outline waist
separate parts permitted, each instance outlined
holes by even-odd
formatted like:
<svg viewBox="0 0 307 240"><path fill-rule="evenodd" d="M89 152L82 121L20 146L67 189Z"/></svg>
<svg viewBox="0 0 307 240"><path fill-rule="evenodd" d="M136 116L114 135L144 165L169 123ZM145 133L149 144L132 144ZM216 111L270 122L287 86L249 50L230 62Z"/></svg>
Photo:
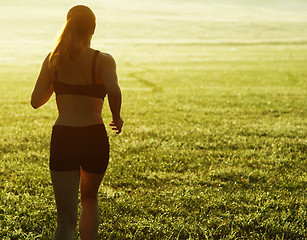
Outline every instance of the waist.
<svg viewBox="0 0 307 240"><path fill-rule="evenodd" d="M90 139L96 138L98 136L103 136L103 138L107 138L107 132L104 124L93 124L95 125L79 126L74 126L58 125L54 125L52 129L52 140L50 141L54 141L55 136L58 136L55 138L61 139L63 139L59 141L64 141L65 143L65 139L70 139L69 141L75 142L76 141L80 141L84 143Z"/></svg>
<svg viewBox="0 0 307 240"><path fill-rule="evenodd" d="M60 114L56 120L54 124L55 125L67 126L76 127L80 127L96 125L104 125L103 119L102 119L101 115L99 116L94 116L88 117L90 116L84 117L76 117L69 115L64 115L64 116Z"/></svg>
<svg viewBox="0 0 307 240"><path fill-rule="evenodd" d="M56 123L53 127L53 130L58 129L65 129L70 130L68 129L75 130L79 130L83 131L81 130L96 129L104 129L105 131L105 125L103 124L97 124L82 126L74 126L62 125L58 125Z"/></svg>

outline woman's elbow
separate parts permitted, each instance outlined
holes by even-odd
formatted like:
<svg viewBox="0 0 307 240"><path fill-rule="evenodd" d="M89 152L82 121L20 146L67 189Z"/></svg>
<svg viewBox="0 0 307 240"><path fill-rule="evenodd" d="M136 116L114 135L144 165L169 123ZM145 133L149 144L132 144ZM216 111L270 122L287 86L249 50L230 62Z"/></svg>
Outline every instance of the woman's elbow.
<svg viewBox="0 0 307 240"><path fill-rule="evenodd" d="M35 100L35 97L34 99L32 94L31 101L31 106L35 109L36 109L41 105L38 103L39 102Z"/></svg>
<svg viewBox="0 0 307 240"><path fill-rule="evenodd" d="M36 109L40 106L39 105L32 101L31 102L31 106L35 109Z"/></svg>
<svg viewBox="0 0 307 240"><path fill-rule="evenodd" d="M119 86L109 89L108 94L109 95L116 97L120 97L121 95L121 88L120 90Z"/></svg>
<svg viewBox="0 0 307 240"><path fill-rule="evenodd" d="M121 91L116 91L112 92L109 92L108 95L109 100L110 98L116 100L120 100L121 98Z"/></svg>

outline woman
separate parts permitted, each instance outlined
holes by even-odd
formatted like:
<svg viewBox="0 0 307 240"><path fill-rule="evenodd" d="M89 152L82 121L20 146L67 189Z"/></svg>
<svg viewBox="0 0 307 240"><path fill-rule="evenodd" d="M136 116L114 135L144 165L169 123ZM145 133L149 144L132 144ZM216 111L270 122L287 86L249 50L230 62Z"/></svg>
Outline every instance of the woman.
<svg viewBox="0 0 307 240"><path fill-rule="evenodd" d="M99 222L99 217L97 196L99 187L104 176L109 160L109 142L101 114L104 98L107 93L113 120L110 125L118 135L121 131L123 123L120 115L121 105L121 91L118 85L115 62L110 55L90 48L90 42L96 26L96 19L94 13L86 6L79 5L70 9L67 15L66 24L55 48L45 59L34 89L32 93L31 105L36 109L46 103L55 91L59 115L53 127L50 148L50 168L57 209L57 226L54 239L73 239L74 232L78 217L78 202L79 180L81 184L81 204L82 208L80 217L79 226L81 239L97 239Z"/></svg>

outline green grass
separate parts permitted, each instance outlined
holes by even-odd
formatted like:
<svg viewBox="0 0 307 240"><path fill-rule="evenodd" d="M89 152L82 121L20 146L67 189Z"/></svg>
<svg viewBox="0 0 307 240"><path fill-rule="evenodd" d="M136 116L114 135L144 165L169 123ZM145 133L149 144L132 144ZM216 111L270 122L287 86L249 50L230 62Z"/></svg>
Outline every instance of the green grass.
<svg viewBox="0 0 307 240"><path fill-rule="evenodd" d="M258 3L251 1L221 1L215 4L194 0L191 4L170 0L164 3L151 0L149 5L132 1L131 6L112 3L96 3L88 1L103 19L93 42L93 46L112 53L117 61L118 73L123 93L123 115L125 122L123 133L118 137L108 129L111 145L111 157L108 169L99 192L101 223L99 229L99 239L305 239L307 221L306 177L307 163L307 38L305 29L307 25L306 5L303 1L281 2L275 9L273 1ZM48 167L50 132L57 113L54 98L38 111L30 108L30 95L42 61L52 45L51 41L67 9L73 2L50 1L49 7L40 2L32 0L17 6L6 4L5 9L14 16L7 26L0 27L11 40L1 37L0 80L0 160L0 239L51 239L55 229L56 211ZM20 17L17 13L24 12L26 16L36 13L36 17L20 27ZM103 114L106 124L112 119L106 103ZM232 18L231 30L229 22Z"/></svg>

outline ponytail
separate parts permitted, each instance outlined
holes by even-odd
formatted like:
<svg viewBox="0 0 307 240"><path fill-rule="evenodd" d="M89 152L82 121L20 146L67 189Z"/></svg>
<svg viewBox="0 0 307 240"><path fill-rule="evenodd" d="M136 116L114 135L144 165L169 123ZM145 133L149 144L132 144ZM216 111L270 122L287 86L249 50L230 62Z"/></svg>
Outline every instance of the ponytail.
<svg viewBox="0 0 307 240"><path fill-rule="evenodd" d="M74 7L69 11L67 15L67 19L63 30L57 42L56 46L50 55L49 60L49 67L57 69L61 68L68 60L75 60L79 55L83 47L87 45L90 41L95 28L95 16L91 10L85 6L79 5Z"/></svg>

